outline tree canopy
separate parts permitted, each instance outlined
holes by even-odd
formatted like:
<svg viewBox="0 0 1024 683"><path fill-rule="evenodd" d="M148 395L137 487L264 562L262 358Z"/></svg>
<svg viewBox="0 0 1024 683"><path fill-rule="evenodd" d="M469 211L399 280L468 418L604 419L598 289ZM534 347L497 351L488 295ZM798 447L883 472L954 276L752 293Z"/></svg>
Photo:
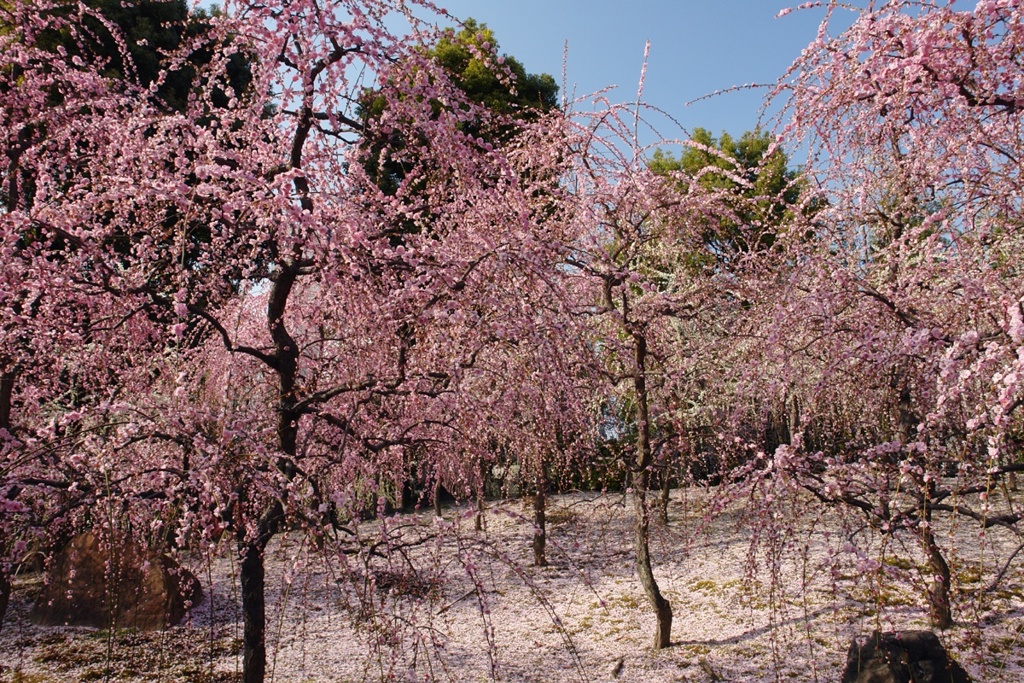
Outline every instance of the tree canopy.
<svg viewBox="0 0 1024 683"><path fill-rule="evenodd" d="M528 73L522 63L513 56L499 54L499 45L492 29L469 17L458 30L447 29L428 52L431 58L452 75L453 81L472 100L493 111L519 118L529 117L531 110L544 111L557 106L558 87L553 77L548 74Z"/></svg>
<svg viewBox="0 0 1024 683"><path fill-rule="evenodd" d="M558 87L551 75L527 73L524 67L516 58L498 54L499 46L491 29L469 17L458 29L446 28L433 43L423 48L422 55L442 70L467 99L480 107L475 115L461 124L466 131L492 143L499 143L514 134L519 124L533 119L556 106ZM401 157L403 131L401 127L374 125L385 114L387 99L380 89L368 90L361 99L359 117L363 124L363 135L360 144L364 152L366 169L378 178L379 185L385 192L394 193L408 171L408 164ZM435 112L448 105L434 98L432 105ZM390 156L380 154L385 145L393 151Z"/></svg>
<svg viewBox="0 0 1024 683"><path fill-rule="evenodd" d="M679 175L705 189L727 197L728 212L705 227L704 240L712 253L722 260L728 260L735 254L770 247L774 242L777 234L793 217L798 208L802 188L797 171L790 168L788 156L771 133L759 129L744 132L738 139L724 131L717 139L705 128L694 129L686 146L677 158L659 148L653 154L649 165L655 173L666 176Z"/></svg>
<svg viewBox="0 0 1024 683"><path fill-rule="evenodd" d="M88 0L81 4L60 0L38 8L43 13L68 19L57 26L43 30L34 43L66 60L82 59L96 67L105 77L131 84L143 91L150 91L169 111L182 112L193 88L196 69L208 64L213 57L215 46L202 38L210 29L210 18L220 10L190 9L185 0L141 0L127 3L116 0ZM229 57L221 93L215 99L216 106L223 106L227 99L227 89L240 96L247 90L251 77L248 55L234 54ZM169 56L181 52L182 62L172 65Z"/></svg>

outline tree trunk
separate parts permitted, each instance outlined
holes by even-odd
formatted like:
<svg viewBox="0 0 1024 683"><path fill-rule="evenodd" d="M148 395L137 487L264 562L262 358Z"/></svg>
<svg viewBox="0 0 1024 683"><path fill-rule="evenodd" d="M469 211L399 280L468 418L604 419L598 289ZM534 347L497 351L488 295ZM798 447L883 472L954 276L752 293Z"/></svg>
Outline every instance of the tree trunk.
<svg viewBox="0 0 1024 683"><path fill-rule="evenodd" d="M637 404L637 466L633 481L636 520L634 540L636 567L641 584L656 614L657 621L653 645L656 650L670 646L671 629L673 615L670 603L664 598L654 577L649 550L650 526L650 513L646 497L648 488L650 469L653 460L650 439L649 413L645 371L647 350L645 336L634 332L635 350L634 386Z"/></svg>
<svg viewBox="0 0 1024 683"><path fill-rule="evenodd" d="M800 428L800 407L799 400L794 394L788 402L789 407L787 423L788 435L788 441L791 446Z"/></svg>
<svg viewBox="0 0 1024 683"><path fill-rule="evenodd" d="M546 553L546 493L547 485L546 478L543 473L538 476L536 488L533 499L534 521L533 549L534 557L534 566L547 566Z"/></svg>
<svg viewBox="0 0 1024 683"><path fill-rule="evenodd" d="M483 531L485 526L484 521L485 499L487 484L487 468L485 463L481 462L480 467L480 479L479 488L477 492L477 512L475 518L475 522L474 526L476 531Z"/></svg>
<svg viewBox="0 0 1024 683"><path fill-rule="evenodd" d="M929 614L932 627L939 629L949 629L953 624L949 591L951 578L949 568L940 549L936 543L932 533L929 528L924 535L928 566L931 573L929 578L930 584L928 591Z"/></svg>
<svg viewBox="0 0 1024 683"><path fill-rule="evenodd" d="M11 591L11 586L9 577L5 568L0 568L0 632L2 632L4 621Z"/></svg>
<svg viewBox="0 0 1024 683"><path fill-rule="evenodd" d="M649 537L650 517L645 498L637 488L635 497L636 519L634 540L637 572L642 586L655 611L657 620L653 644L654 649L661 649L671 645L671 631L673 616L671 605L662 595L653 574L649 548Z"/></svg>
<svg viewBox="0 0 1024 683"><path fill-rule="evenodd" d="M265 554L266 541L260 540L253 542L239 540L238 545L241 558L240 579L244 630L243 635L243 683L263 683L265 678L266 662L266 646L265 639L266 625L265 602Z"/></svg>
<svg viewBox="0 0 1024 683"><path fill-rule="evenodd" d="M13 434L10 420L12 405L12 400L15 375L13 371L4 371L0 376L0 429L4 429Z"/></svg>
<svg viewBox="0 0 1024 683"><path fill-rule="evenodd" d="M265 511L258 521L256 539L248 537L243 530L239 530L236 537L240 558L240 576L243 622L243 683L264 683L266 667L266 652L265 635L266 631L265 578L265 552L270 539L279 531L284 518L284 507L280 501L274 501Z"/></svg>
<svg viewBox="0 0 1024 683"><path fill-rule="evenodd" d="M922 537L928 561L929 576L926 582L928 586L927 598L931 625L938 629L948 629L954 624L951 613L950 590L951 577L949 567L936 540L931 527L932 516L930 507L925 506L924 517L926 524L923 530ZM928 482L925 489L926 501L931 500L934 494L935 486L933 482Z"/></svg>
<svg viewBox="0 0 1024 683"><path fill-rule="evenodd" d="M900 390L898 405L899 420L898 423L898 439L902 445L906 445L917 437L917 426L919 421L913 410L913 399L908 385L904 382Z"/></svg>
<svg viewBox="0 0 1024 683"><path fill-rule="evenodd" d="M474 522L474 527L476 531L483 531L485 526L484 521L484 515L485 505L483 495L479 494L477 497L477 510Z"/></svg>
<svg viewBox="0 0 1024 683"><path fill-rule="evenodd" d="M433 508L435 517L440 518L442 517L441 497L442 488L440 479L437 479L434 484L433 493Z"/></svg>
<svg viewBox="0 0 1024 683"><path fill-rule="evenodd" d="M923 513L924 524L921 536L928 562L929 575L926 579L927 592L926 599L928 603L930 621L933 628L946 629L953 625L950 598L950 570L931 528L932 512L929 503L933 499L935 490L934 482L920 482L925 502ZM908 384L904 381L900 389L898 404L899 417L898 436L901 444L906 445L917 436L917 428L919 421L913 409L913 400Z"/></svg>
<svg viewBox="0 0 1024 683"><path fill-rule="evenodd" d="M8 433L12 433L10 418L15 373L6 370L0 376L0 429L6 430ZM0 632L2 630L11 590L11 584L7 568L0 562ZM7 552L7 546L3 533L0 531L0 552Z"/></svg>

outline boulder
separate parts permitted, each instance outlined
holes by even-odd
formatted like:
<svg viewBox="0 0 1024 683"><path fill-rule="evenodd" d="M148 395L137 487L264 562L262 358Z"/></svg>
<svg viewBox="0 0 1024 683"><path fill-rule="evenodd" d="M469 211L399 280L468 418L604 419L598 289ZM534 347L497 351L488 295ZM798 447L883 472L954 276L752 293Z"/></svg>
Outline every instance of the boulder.
<svg viewBox="0 0 1024 683"><path fill-rule="evenodd" d="M180 622L189 607L201 600L201 587L194 575L180 567L166 555L149 550L129 539L117 539L111 542L102 542L93 533L84 533L74 537L65 549L55 555L44 587L36 602L32 617L37 623L48 625L66 624L92 626L100 628L133 628L141 630L158 630Z"/></svg>
<svg viewBox="0 0 1024 683"><path fill-rule="evenodd" d="M915 631L883 632L875 631L872 635L855 637L848 652L846 668L843 674L842 683L969 683L971 679L960 665L950 658L936 635L930 631Z"/></svg>

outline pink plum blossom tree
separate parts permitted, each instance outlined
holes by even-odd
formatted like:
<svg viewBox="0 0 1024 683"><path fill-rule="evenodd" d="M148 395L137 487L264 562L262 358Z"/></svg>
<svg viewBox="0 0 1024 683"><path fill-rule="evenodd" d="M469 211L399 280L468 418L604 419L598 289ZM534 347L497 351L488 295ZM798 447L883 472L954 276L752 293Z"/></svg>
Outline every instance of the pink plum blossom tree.
<svg viewBox="0 0 1024 683"><path fill-rule="evenodd" d="M569 262L583 284L579 312L591 319L604 385L602 398L622 420L614 428L614 440L621 441L635 507L634 546L637 575L656 615L654 649L670 646L673 611L655 579L649 541L654 511L648 496L653 476L664 467L658 452L663 433L673 433L684 411L678 391L692 391L691 377L675 371L689 364L701 338L692 332L705 329L706 315L715 313L721 284L712 274L686 268L689 261L711 257L704 239L708 226L731 214L720 193L703 186L696 175L666 174L651 169L644 151L636 143L637 108L614 107L599 112L590 120L580 117L585 153L577 157L571 175L579 219L592 226L574 245Z"/></svg>
<svg viewBox="0 0 1024 683"><path fill-rule="evenodd" d="M930 1L873 3L854 14L852 25L832 33L847 5L830 1L817 37L779 83L774 96L786 104L782 135L810 149L808 177L822 199L820 210L785 242L785 258L767 263L752 301L749 332L758 341L744 386L761 401L779 405L796 398L792 443L781 446L767 468L776 485L794 481L827 505L847 506L863 514L866 523L886 536L916 538L926 559L921 578L933 625L944 629L953 623L950 567L933 526L936 513L949 513L1018 534L1019 504L1007 497L999 508L986 497L1011 473L1020 469L1017 437L1020 427L1018 376L1022 286L1019 270L1008 257L1020 243L1022 123L1022 10L1016 2L980 2L972 9Z"/></svg>
<svg viewBox="0 0 1024 683"><path fill-rule="evenodd" d="M5 544L24 538L30 528L95 523L108 507L137 527L159 528L179 543L234 537L240 562L245 681L262 681L266 672L264 554L269 540L288 526L303 525L323 543L364 507L356 490L380 500L379 481L405 481L408 449L421 446L433 468L472 490L488 455L474 439L474 406L489 393L483 359L557 329L537 315L536 301L560 302L564 239L536 226L548 203L536 183L549 185L558 168L524 176L523 159L543 168L562 159L558 147L508 151L469 132L496 113L473 103L428 56L430 2L314 1L299 3L228 3L201 42L217 46L209 62L197 68L186 107L170 113L137 84L105 80L88 54L55 61L35 40L43 29L74 30L74 21L36 1L5 3L14 32L3 35L2 87L8 164L0 238L5 253L2 358L5 383L3 488ZM386 105L372 123L383 139L400 127L403 143L362 149L353 143L363 131L358 110L369 73ZM366 171L366 152L401 164L405 175L386 194ZM251 63L251 89L237 93L226 80L227 64L240 53ZM170 55L157 81L183 69L198 37ZM564 395L555 375L553 395Z"/></svg>

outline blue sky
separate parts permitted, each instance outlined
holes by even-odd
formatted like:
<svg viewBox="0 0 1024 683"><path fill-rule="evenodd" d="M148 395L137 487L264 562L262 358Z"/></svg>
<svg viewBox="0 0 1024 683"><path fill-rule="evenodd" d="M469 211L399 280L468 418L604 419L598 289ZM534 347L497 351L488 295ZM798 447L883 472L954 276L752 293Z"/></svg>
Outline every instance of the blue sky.
<svg viewBox="0 0 1024 683"><path fill-rule="evenodd" d="M686 102L713 92L748 83L772 83L814 37L823 14L821 10L797 11L779 19L774 18L781 8L796 6L800 0L435 0L459 18L472 17L487 24L495 32L501 52L517 57L530 72L548 72L561 83L564 43L569 42L567 82L580 96L610 85L620 86L613 99L620 102L635 99L646 40L652 41L644 98L672 114L685 128L705 127L717 135L723 130L736 134L755 127L764 90L729 93L686 106ZM671 138L680 135L667 124L658 131Z"/></svg>

